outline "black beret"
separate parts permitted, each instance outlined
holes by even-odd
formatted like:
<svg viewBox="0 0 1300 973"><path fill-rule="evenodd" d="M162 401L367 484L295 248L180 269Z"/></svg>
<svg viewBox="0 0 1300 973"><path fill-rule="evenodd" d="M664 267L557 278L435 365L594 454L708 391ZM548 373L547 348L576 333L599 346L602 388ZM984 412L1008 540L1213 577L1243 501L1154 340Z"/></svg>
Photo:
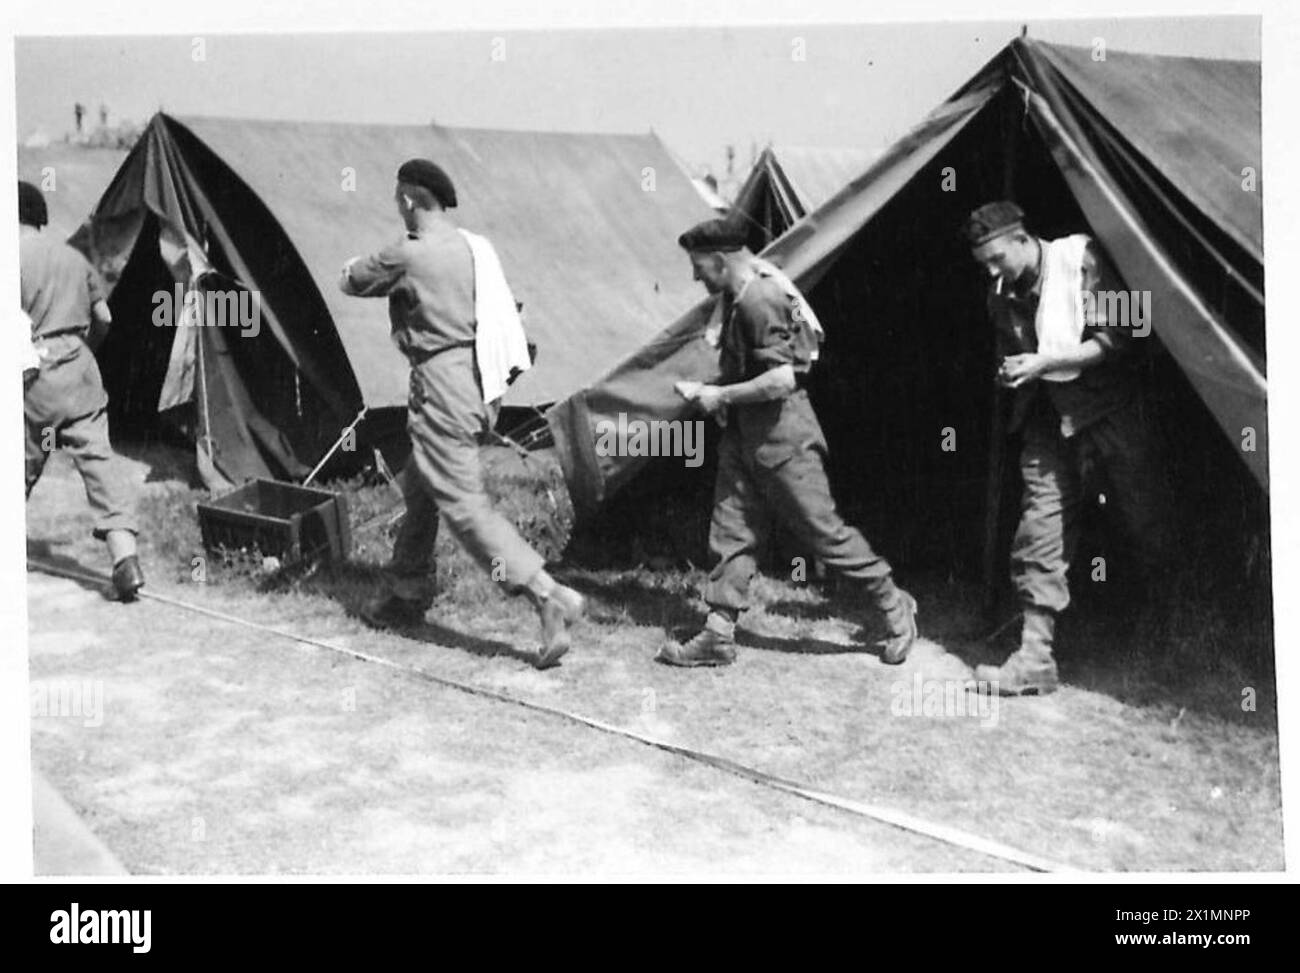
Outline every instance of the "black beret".
<svg viewBox="0 0 1300 973"><path fill-rule="evenodd" d="M18 185L18 204L19 220L21 224L37 227L44 227L48 222L48 211L46 202L40 189L31 183L19 180Z"/></svg>
<svg viewBox="0 0 1300 973"><path fill-rule="evenodd" d="M1023 229L1024 212L1016 203L1009 201L994 201L983 205L972 212L963 225L963 233L969 245L974 248L1013 230Z"/></svg>
<svg viewBox="0 0 1300 973"><path fill-rule="evenodd" d="M446 208L453 208L457 206L456 192L451 179L441 167L428 159L416 158L403 163L397 173L397 180L401 182L422 187L430 191L437 200Z"/></svg>
<svg viewBox="0 0 1300 973"><path fill-rule="evenodd" d="M714 218L698 224L685 232L678 238L679 246L688 251L720 252L736 251L745 246L747 241L747 232L742 224L722 218Z"/></svg>

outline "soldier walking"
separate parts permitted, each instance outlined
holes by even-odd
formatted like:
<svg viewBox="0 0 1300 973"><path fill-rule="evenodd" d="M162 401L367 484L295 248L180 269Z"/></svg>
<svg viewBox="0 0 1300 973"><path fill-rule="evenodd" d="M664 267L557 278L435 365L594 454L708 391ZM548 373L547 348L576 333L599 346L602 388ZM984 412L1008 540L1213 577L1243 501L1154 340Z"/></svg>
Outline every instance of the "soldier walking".
<svg viewBox="0 0 1300 973"><path fill-rule="evenodd" d="M110 444L107 410L108 400L93 350L102 340L112 319L98 274L78 250L41 232L49 218L43 194L34 184L19 181L21 307L31 320L31 338L40 365L24 371L26 493L29 498L54 448L65 448L71 455L84 484L87 498L95 517L92 535L106 543L111 558L113 587L121 600L132 601L145 582L137 554L137 523L120 464Z"/></svg>
<svg viewBox="0 0 1300 973"><path fill-rule="evenodd" d="M827 444L803 384L818 354L818 336L805 300L785 277L746 248L744 228L716 218L684 232L678 242L689 254L695 276L721 303L720 382L716 385L689 384L678 389L724 424L709 541L717 560L703 594L710 610L703 630L683 645L669 642L660 650L659 661L676 666L719 666L735 660L734 634L737 617L749 605L749 590L766 537L769 515L776 515L808 549L833 570L858 583L870 603L884 615L888 634L881 657L889 665L903 662L917 637L915 599L895 585L889 563L872 549L861 533L843 521L832 498L824 467Z"/></svg>
<svg viewBox="0 0 1300 973"><path fill-rule="evenodd" d="M585 601L579 593L555 581L544 569L544 562L506 518L492 508L484 489L479 453L482 438L493 428L504 382L496 382L485 396L485 385L494 380L483 372L495 358L484 346L486 322L475 319L491 279L485 276L489 263L498 268L498 290L507 291L493 252L483 239L460 231L446 211L458 205L455 189L445 171L427 159L413 159L398 169L395 201L406 230L405 237L371 256L355 258L344 267L340 283L343 292L360 297L388 297L393 340L412 365L408 426L413 452L400 478L407 508L385 574L385 594L364 607L362 617L377 628L419 624L432 603L434 549L441 515L462 547L509 592L523 591L541 616L543 647L536 662L538 669L554 665L571 645L570 627L582 617ZM519 339L524 341L512 297L505 297Z"/></svg>

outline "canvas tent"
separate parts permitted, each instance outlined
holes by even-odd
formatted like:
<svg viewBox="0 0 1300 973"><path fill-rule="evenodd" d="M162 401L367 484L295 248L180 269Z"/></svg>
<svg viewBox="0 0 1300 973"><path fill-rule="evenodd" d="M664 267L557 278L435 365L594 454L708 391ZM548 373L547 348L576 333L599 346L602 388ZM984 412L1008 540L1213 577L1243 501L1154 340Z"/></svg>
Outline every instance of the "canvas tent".
<svg viewBox="0 0 1300 973"><path fill-rule="evenodd" d="M808 294L828 333L823 358L809 389L830 441L832 484L843 508L900 560L991 563L997 524L1008 506L1001 417L1005 405L993 388L994 357L982 280L957 232L966 213L992 198L1015 197L1030 215L1032 229L1047 237L1090 230L1115 262L1129 288L1151 291L1156 340L1146 345L1146 378L1162 420L1182 493L1203 499L1202 517L1231 516L1253 505L1267 517L1267 442L1261 200L1258 185L1242 179L1260 171L1259 64L1108 52L1100 62L1089 51L1017 39L866 170L775 242L767 251ZM599 381L556 406L548 417L576 507L589 513L635 485L649 458L597 454L595 429L602 420L673 419L691 416L672 386L679 379L707 380L716 375L717 355L702 337L711 302L703 300ZM653 462L660 475L691 476L672 460ZM955 434L956 449L941 448L947 429Z"/></svg>
<svg viewBox="0 0 1300 973"><path fill-rule="evenodd" d="M65 240L81 225L120 167L127 154L125 149L88 147L68 142L54 142L41 146L18 146L18 178L32 183L42 189L46 199L50 221L44 232Z"/></svg>
<svg viewBox="0 0 1300 973"><path fill-rule="evenodd" d="M738 192L730 210L744 219L751 229L750 247L757 252L782 235L799 220L819 207L857 176L864 172L874 155L866 150L849 148L775 147L765 147Z"/></svg>
<svg viewBox="0 0 1300 973"><path fill-rule="evenodd" d="M412 155L434 158L450 173L458 189L457 222L492 239L523 309L530 339L540 348L536 367L512 386L504 405L533 410L564 397L593 380L655 332L664 318L686 304L691 290L672 242L682 226L709 214L688 180L654 136L515 132L423 126L364 125L155 116L73 242L99 266L114 289L110 301L117 323L100 356L118 428L146 421L167 407L200 446L200 468L211 485L259 476L301 477L364 405L369 411L361 432L377 437L402 428L408 388L407 365L389 341L386 301L348 298L336 288L339 269L348 257L386 245L401 232L392 199L395 168ZM259 295L262 325L257 329L157 327L151 322L155 294L190 285L205 266L229 286Z"/></svg>

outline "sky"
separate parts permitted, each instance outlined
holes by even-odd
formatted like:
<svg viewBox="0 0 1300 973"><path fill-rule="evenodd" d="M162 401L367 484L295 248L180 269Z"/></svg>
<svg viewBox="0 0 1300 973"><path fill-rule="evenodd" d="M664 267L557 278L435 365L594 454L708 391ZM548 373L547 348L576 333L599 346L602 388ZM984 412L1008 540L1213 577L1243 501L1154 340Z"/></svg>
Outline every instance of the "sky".
<svg viewBox="0 0 1300 973"><path fill-rule="evenodd" d="M737 170L746 168L755 148L765 144L883 149L947 96L1021 30L1018 21L721 28L460 31L452 33L203 34L201 61L192 35L15 38L17 132L22 139L38 130L56 139L72 128L73 102L85 104L93 120L102 102L110 109L110 121L143 121L161 107L172 113L305 120L357 121L571 131L656 132L689 167L724 174L725 145L734 145ZM1031 38L1087 46L1099 37L1113 50L1253 59L1260 58L1260 20L1254 17L1027 21Z"/></svg>

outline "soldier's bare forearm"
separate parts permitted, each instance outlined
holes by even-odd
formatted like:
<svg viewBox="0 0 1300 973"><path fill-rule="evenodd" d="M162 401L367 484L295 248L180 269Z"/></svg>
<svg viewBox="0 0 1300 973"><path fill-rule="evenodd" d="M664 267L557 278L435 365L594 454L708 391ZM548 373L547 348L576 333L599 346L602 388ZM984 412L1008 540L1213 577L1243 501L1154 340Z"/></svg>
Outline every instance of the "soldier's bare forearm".
<svg viewBox="0 0 1300 973"><path fill-rule="evenodd" d="M789 365L782 365L771 369L747 381L720 387L722 402L726 405L739 405L771 401L787 397L796 389L797 385L793 367Z"/></svg>
<svg viewBox="0 0 1300 973"><path fill-rule="evenodd" d="M1075 348L1065 352L1049 355L1043 355L1046 365L1045 372L1064 368L1088 368L1105 359L1107 348L1100 342L1094 338L1081 343Z"/></svg>

